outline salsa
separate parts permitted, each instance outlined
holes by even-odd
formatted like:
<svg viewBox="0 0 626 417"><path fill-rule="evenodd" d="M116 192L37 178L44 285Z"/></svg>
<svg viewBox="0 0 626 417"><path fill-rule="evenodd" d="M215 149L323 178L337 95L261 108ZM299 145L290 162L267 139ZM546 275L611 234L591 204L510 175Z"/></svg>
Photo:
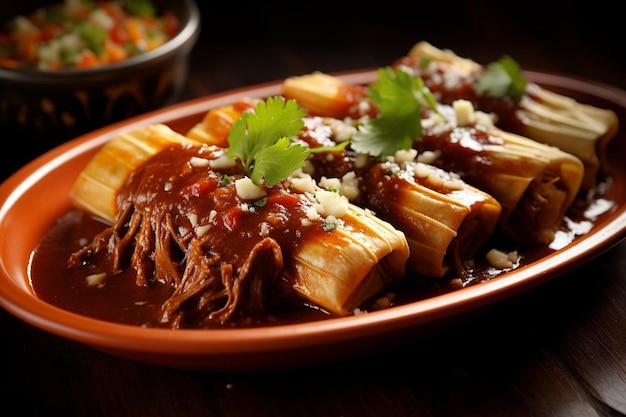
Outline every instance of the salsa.
<svg viewBox="0 0 626 417"><path fill-rule="evenodd" d="M97 1L89 0L66 0L62 3L52 4L35 10L26 15L15 16L6 24L0 34L0 66L8 68L22 68L49 71L92 68L120 62L151 50L165 43L177 34L180 28L180 22L173 12L167 10L158 15L155 7L150 0Z"/></svg>

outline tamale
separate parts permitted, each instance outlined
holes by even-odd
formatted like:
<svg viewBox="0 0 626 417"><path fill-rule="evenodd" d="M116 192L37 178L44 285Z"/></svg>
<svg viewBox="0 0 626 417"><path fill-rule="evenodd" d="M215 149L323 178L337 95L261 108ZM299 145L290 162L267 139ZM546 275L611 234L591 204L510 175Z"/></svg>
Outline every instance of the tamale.
<svg viewBox="0 0 626 417"><path fill-rule="evenodd" d="M493 232L498 222L501 206L493 197L440 169L413 161L393 162L382 163L373 159L364 162L362 157L353 152L341 150L312 154L306 171L317 181L323 180L329 185L330 178L339 179L351 175L359 183L348 188L346 182L337 185L339 191L357 205L373 210L377 215L403 231L409 243L410 253L407 269L420 275L440 277L451 271L459 275L464 275L463 260L468 260L479 250ZM305 117L305 130L300 138L313 148L322 146L333 147L339 142L347 140L355 131L354 127L335 117ZM288 89L290 97L302 99L307 103L317 102L317 112L324 112L324 107L334 100L338 91L346 91L347 89L329 87L333 84L341 84L336 78L315 73L312 84L308 77L292 78ZM201 130L213 130L209 121L215 120L215 115L205 116L203 124L197 124L195 137L202 137ZM326 86L312 97L307 98L319 81ZM341 104L334 109L347 110L342 99ZM323 100L324 93L333 95ZM223 126L224 118L218 123Z"/></svg>
<svg viewBox="0 0 626 417"><path fill-rule="evenodd" d="M466 273L464 262L471 259L481 248L492 234L497 226L501 210L499 202L492 196L466 183L457 176L433 166L417 162L413 151L397 153L396 157L384 161L356 153L348 149L312 153L305 171L318 181L321 186L337 190L350 198L355 204L374 211L376 215L403 231L409 243L410 253L407 269L419 275L435 277L442 277L449 272L463 277ZM337 139L349 135L350 125L332 118L310 117L305 119L305 130L300 137L314 149L320 146L332 146Z"/></svg>
<svg viewBox="0 0 626 417"><path fill-rule="evenodd" d="M367 94L366 86L353 85L337 82L336 78L327 74L318 71L304 76L294 76L286 78L283 84L282 93L286 97L295 99L313 115L329 116L340 119L344 118L349 115Z"/></svg>
<svg viewBox="0 0 626 417"><path fill-rule="evenodd" d="M553 146L547 145L497 128L489 123L489 118L479 112L475 116L471 102L459 99L451 106L441 105L437 112L422 120L424 131L422 137L416 139L415 146L422 155L428 152L432 164L449 171L456 172L467 182L495 197L502 206L500 229L505 235L527 244L549 244L562 224L564 216L579 192L584 170L582 162L576 157Z"/></svg>
<svg viewBox="0 0 626 417"><path fill-rule="evenodd" d="M76 179L70 192L70 197L75 206L108 221L113 221L117 210L116 195L132 171L155 154L173 143L183 143L198 144L200 143L175 132L165 125L161 124L155 124L130 132L122 132L115 139L108 142L102 148L89 162Z"/></svg>
<svg viewBox="0 0 626 417"><path fill-rule="evenodd" d="M483 90L480 85L481 77L488 71L488 66L482 65L470 59L461 57L449 49L440 49L427 42L419 42L413 46L406 56L397 60L394 65L409 68L413 71L414 75L422 78L427 86L434 92L439 102L449 104L458 99L465 99L471 101L476 109L497 115L496 125L502 129L558 148L576 156L583 162L585 171L580 190L587 190L594 186L606 165L606 148L617 132L619 122L617 116L613 111L577 101L570 97L550 91L533 82L526 82L522 96L515 97L506 92L496 95Z"/></svg>
<svg viewBox="0 0 626 417"><path fill-rule="evenodd" d="M490 114L474 110L471 101L459 99L448 105L441 105L436 109L425 109L422 115L423 137L415 137L414 148L419 151L421 161L431 163L449 172L457 173L464 181L494 197L503 206L498 228L506 235L527 244L545 244L551 242L563 221L563 217L579 192L585 173L583 164L579 158L554 146L546 144L497 128ZM310 91L314 91L317 78L306 75L300 77L298 85L310 83L306 90L290 91L290 97L301 99ZM367 102L367 117L376 117L373 103ZM359 113L350 114L351 119L359 119ZM340 79L332 77L336 84L343 84ZM318 95L329 89L318 90ZM325 85L331 83L327 78ZM471 66L471 62L464 64Z"/></svg>
<svg viewBox="0 0 626 417"><path fill-rule="evenodd" d="M138 286L164 282L175 287L174 295L164 304L161 321L175 327L184 327L203 310L206 314L205 320L216 320L223 324L236 315L255 314L267 306L268 294L280 290L304 300L334 315L346 315L382 291L385 287L402 279L409 254L407 241L403 233L367 211L350 204L347 199L311 184L289 179L272 188L252 187L261 194L242 196L239 186L246 183L233 159L229 161L222 147L202 144L177 133L160 124L126 132L114 138L94 156L75 184L71 196L76 206L109 221L111 225L72 257L71 265L80 265L108 250L114 255L112 271L125 267L136 268ZM128 158L126 151L130 145L144 150L141 158ZM94 200L107 202L103 206Z"/></svg>

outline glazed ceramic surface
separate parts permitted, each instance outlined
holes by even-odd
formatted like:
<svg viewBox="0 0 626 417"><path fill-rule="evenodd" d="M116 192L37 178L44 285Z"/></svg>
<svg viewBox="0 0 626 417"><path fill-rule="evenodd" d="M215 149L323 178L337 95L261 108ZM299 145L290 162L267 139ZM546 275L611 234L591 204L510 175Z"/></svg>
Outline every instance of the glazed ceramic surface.
<svg viewBox="0 0 626 417"><path fill-rule="evenodd" d="M243 96L262 97L280 93L280 83L270 83L186 102L108 126L61 145L24 167L0 186L0 306L31 325L65 338L71 339L107 353L146 363L175 368L203 370L256 370L287 367L352 358L425 334L442 325L453 322L466 313L506 299L563 274L621 241L626 234L626 168L620 160L626 152L626 134L622 129L610 145L608 171L614 183L615 210L602 217L590 232L564 248L525 266L494 279L443 295L377 312L310 323L249 329L207 330L173 330L142 328L101 321L64 311L38 299L30 288L28 268L30 255L44 233L71 205L68 194L74 179L100 147L118 133L152 123L164 123L180 132L185 132L201 119L209 109L232 103ZM551 90L572 96L580 101L614 110L622 121L626 119L626 92L603 84L543 72L527 72L528 78ZM365 83L374 80L375 70L336 74L348 83Z"/></svg>

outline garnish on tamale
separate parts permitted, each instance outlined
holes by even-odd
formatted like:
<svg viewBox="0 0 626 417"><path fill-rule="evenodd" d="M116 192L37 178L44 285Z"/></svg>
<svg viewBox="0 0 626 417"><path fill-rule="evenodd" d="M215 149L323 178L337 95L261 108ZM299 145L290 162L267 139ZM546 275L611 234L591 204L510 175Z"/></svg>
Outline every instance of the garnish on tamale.
<svg viewBox="0 0 626 417"><path fill-rule="evenodd" d="M417 42L409 52L394 63L395 67L410 68L414 76L422 78L441 104L449 104L458 99L470 100L475 108L496 115L496 125L504 130L556 147L577 157L583 162L585 171L581 186L582 192L592 188L607 165L605 152L608 145L618 131L619 120L613 111L577 101L570 97L550 91L526 80L519 64L507 55L487 65L482 65L470 59L461 57L449 49L440 49L427 42Z"/></svg>
<svg viewBox="0 0 626 417"><path fill-rule="evenodd" d="M349 203L346 198L291 176L306 159L308 148L288 139L302 128L301 112L294 102L275 97L258 103L253 112L239 118L229 132L229 148L204 144L180 135L163 125L148 126L116 136L91 160L72 190L72 199L76 205L111 222L107 228L71 257L68 264L110 277L122 268L134 268L138 286L171 285L174 293L162 306L160 321L173 327L201 327L205 320L225 325L236 317L239 322L272 312L279 300L300 300L336 315L346 315L379 293L387 286L403 278L409 253L404 234L372 214ZM144 150L140 158L128 159L126 151L131 143ZM90 211L96 198L109 203L96 211ZM97 195L91 187L98 182Z"/></svg>
<svg viewBox="0 0 626 417"><path fill-rule="evenodd" d="M563 221L563 216L579 192L584 173L583 165L579 158L557 148L496 128L491 117L483 112L476 112L468 100L456 100L455 106L436 103L433 95L424 82L403 67L378 70L378 78L368 86L369 93L362 106L365 116L354 113L345 115L356 121L358 131L350 138L351 148L375 156L391 155L397 149L416 148L419 152L418 159L459 175L463 180L496 198L502 206L500 228L509 236L526 243L537 244L548 244ZM299 84L312 83L304 92L291 88L288 96L298 100L315 88L316 77L300 76ZM335 78L335 83L342 84L341 80Z"/></svg>

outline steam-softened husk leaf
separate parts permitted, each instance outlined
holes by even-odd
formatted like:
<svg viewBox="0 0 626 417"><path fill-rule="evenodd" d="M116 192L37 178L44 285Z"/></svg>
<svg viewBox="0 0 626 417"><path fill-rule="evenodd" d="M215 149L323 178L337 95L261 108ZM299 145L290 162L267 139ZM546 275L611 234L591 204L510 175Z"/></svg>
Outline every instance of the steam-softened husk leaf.
<svg viewBox="0 0 626 417"><path fill-rule="evenodd" d="M543 144L519 135L493 128L489 131L491 135L502 141L501 145L490 145L484 150L476 153L476 157L483 161L488 173L472 166L471 158L467 156L467 149L458 149L458 155L450 148L446 148L435 164L444 168L454 166L463 172L462 176L466 181L496 198L503 207L499 223L502 231L513 238L532 244L547 244L554 238L554 233L560 226L564 216L579 192L585 169L580 159L553 146ZM542 195L543 202L539 206L531 203L536 195ZM439 147L435 142L428 146ZM467 133L471 135L472 128L468 128Z"/></svg>
<svg viewBox="0 0 626 417"><path fill-rule="evenodd" d="M335 313L341 315L352 313L355 308L384 290L389 284L396 283L404 277L406 264L409 254L408 244L403 233L375 216L368 211L350 204L348 213L340 219L344 224L326 235L319 235L314 239L303 243L295 255L297 272L294 287L302 296Z"/></svg>
<svg viewBox="0 0 626 417"><path fill-rule="evenodd" d="M128 132L122 132L110 140L98 151L81 172L75 181L70 192L70 198L75 206L110 222L114 220L117 209L116 202L117 193L121 189L131 172L156 153L173 143L184 143L197 144L199 143L180 134L162 124L154 124Z"/></svg>
<svg viewBox="0 0 626 417"><path fill-rule="evenodd" d="M409 253L408 244L403 233L365 210L349 204L348 213L341 217L339 226L331 232L313 235L311 239L297 244L291 274L295 290L305 298L330 312L340 315L349 314L362 303L382 291L386 286L403 278ZM116 197L131 173L148 159L169 145L175 143L188 143L199 147L201 143L176 133L164 125L152 125L129 132L119 134L98 151L79 175L71 191L71 199L77 207L113 223L117 211Z"/></svg>
<svg viewBox="0 0 626 417"><path fill-rule="evenodd" d="M383 173L390 168L384 164L376 165L369 173L368 183L376 185L376 189L368 190L372 195L368 200L372 208L386 220L404 232L409 242L410 256L406 268L421 275L441 277L463 257L467 259L475 254L492 234L498 222L501 210L499 202L492 196L435 167L414 162L403 163L403 168L392 168L393 175ZM457 245L453 247L452 243L455 238Z"/></svg>
<svg viewBox="0 0 626 417"><path fill-rule="evenodd" d="M581 183L581 190L587 190L596 184L598 174L602 172L606 164L606 148L618 131L619 121L616 114L611 110L582 103L570 97L547 90L532 82L526 85L526 95L521 99L519 115L521 124L515 128L516 133L537 141L554 146L579 158L584 163L584 176ZM483 66L470 59L460 57L450 49L439 49L427 42L423 41L414 45L407 55L411 57L422 57L450 65L456 70L470 74L478 74L484 70Z"/></svg>
<svg viewBox="0 0 626 417"><path fill-rule="evenodd" d="M283 83L282 92L285 97L296 100L313 114L338 118L342 118L346 116L350 107L354 104L355 97L346 84L342 82L336 77L318 71L306 75L287 77Z"/></svg>
<svg viewBox="0 0 626 417"><path fill-rule="evenodd" d="M230 129L234 123L241 115L243 110L233 105L226 105L215 109L209 110L201 121L193 126L185 135L190 138L206 144L215 145L226 148L228 145L228 136Z"/></svg>

